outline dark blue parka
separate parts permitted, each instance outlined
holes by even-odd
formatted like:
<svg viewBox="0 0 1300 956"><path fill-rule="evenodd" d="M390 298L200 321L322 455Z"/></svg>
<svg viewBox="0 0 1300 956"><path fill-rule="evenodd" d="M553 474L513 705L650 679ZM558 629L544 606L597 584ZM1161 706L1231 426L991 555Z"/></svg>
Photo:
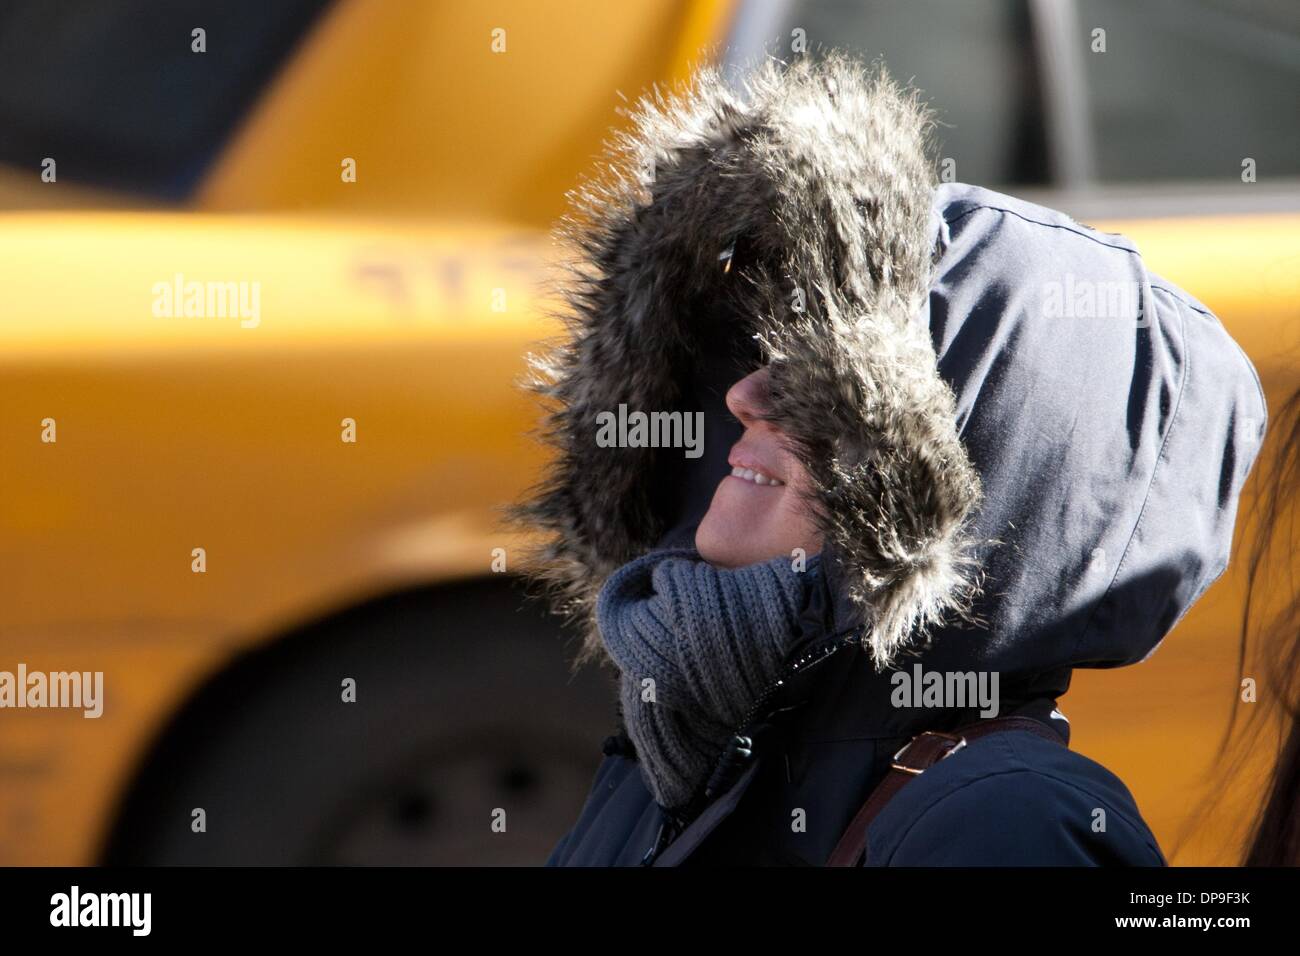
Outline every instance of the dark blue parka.
<svg viewBox="0 0 1300 956"><path fill-rule="evenodd" d="M875 820L868 837L868 865L1162 865L1163 855L1126 786L1104 767L1069 748L1066 692L1075 667L1109 668L1143 661L1227 565L1238 495L1263 436L1267 414L1257 376L1243 353L1203 304L1147 270L1134 244L1036 205L962 183L916 189L926 200L920 217L890 216L913 200L897 193L916 143L889 140L914 114L841 64L827 73L773 74L743 109L706 84L673 111L640 122L641 143L659 162L621 206L606 193L589 195L606 213L584 248L602 268L589 281L572 341L551 379L561 457L546 499L533 513L558 536L547 557L570 570L566 596L579 604L616 564L649 546L688 544L740 429L721 405L721 393L754 360L731 343L774 332L746 322L750 301L704 296L675 304L695 325L687 365L672 363L680 332L656 330L667 275L707 267L681 248L725 248L739 230L757 269L780 287L825 267L839 285L809 299L811 352L789 337L759 357L775 362L817 362L841 376L886 377L890 371L824 350L853 348L841 325L812 322L857 305L870 317L907 303L899 329L921 330L952 399L949 422L981 485L963 526L983 574L972 617L935 627L882 668L871 654L872 606L853 592L865 560L852 544L828 532L827 560L803 616L791 673L746 728L752 752L724 751L709 799L682 820L653 803L623 727L591 728L605 755L575 824L550 855L551 865L821 865L902 746L922 730L947 730L980 717L971 706L919 706L896 695L900 672L997 674L999 716L1026 714L1060 733L1061 744L1024 732L991 734L914 778ZM591 455L583 420L619 398L648 407L696 407L706 414L703 455L620 449L636 467ZM839 299L855 249L832 246L837 261L786 255L760 224L771 209L795 248L808 246L782 201L799 194L812 234L886 228L865 246L868 294ZM925 461L938 432L907 428L896 437L869 410L863 419L901 452L872 466L882 472L910 453ZM888 390L839 392L817 415L845 434L845 394L866 405L906 398L913 376ZM933 502L904 481L871 490L891 503L915 493L889 520L911 529ZM835 476L810 462L835 504L868 511ZM900 259L888 242L915 227L926 261ZM839 167L863 219L836 220ZM681 387L655 393L656 367L666 367ZM807 456L845 449L833 439L799 446ZM791 391L825 382L815 370L789 380ZM908 297L905 267L921 277L920 296ZM799 172L774 191L764 186L793 168ZM845 519L864 538L882 529ZM727 186L753 165L755 182ZM818 162L836 148L846 153L832 166ZM870 298L893 281L899 296ZM821 391L797 397L814 406Z"/></svg>

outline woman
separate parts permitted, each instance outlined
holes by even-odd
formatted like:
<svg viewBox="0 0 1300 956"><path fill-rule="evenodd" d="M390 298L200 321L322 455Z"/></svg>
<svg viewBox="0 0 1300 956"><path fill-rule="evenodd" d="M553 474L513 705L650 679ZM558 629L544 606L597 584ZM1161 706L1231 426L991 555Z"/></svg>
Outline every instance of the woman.
<svg viewBox="0 0 1300 956"><path fill-rule="evenodd" d="M553 865L800 864L1163 864L1165 859L1122 782L1069 747L1069 723L1056 707L1076 666L1113 667L1143 660L1226 566L1238 495L1264 431L1264 400L1249 362L1203 305L1147 271L1132 244L1040 207L971 186L934 183L928 112L886 78L834 54L822 62L765 63L738 94L707 69L679 96L642 102L611 155L612 176L587 185L564 231L580 254L567 289L569 338L536 364L534 386L551 405L546 436L558 451L544 483L516 514L546 537L532 564L557 607L585 624L584 659L614 664L620 685L616 728L579 819L550 856ZM595 442L597 416L619 409L704 415L704 447L697 457L642 441L609 448Z"/></svg>

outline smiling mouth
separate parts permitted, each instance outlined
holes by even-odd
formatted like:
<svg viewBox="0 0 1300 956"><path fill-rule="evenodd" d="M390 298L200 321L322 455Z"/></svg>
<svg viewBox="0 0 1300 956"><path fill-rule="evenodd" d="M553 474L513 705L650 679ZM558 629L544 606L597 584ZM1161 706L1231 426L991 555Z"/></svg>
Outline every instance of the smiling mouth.
<svg viewBox="0 0 1300 956"><path fill-rule="evenodd" d="M784 482L753 469L736 466L732 468L731 476L753 484L759 485L782 486Z"/></svg>

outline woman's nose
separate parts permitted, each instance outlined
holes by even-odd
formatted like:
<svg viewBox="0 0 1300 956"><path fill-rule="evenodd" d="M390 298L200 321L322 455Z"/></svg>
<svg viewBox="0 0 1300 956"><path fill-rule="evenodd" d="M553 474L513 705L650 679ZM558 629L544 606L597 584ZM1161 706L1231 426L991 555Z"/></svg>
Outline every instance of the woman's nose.
<svg viewBox="0 0 1300 956"><path fill-rule="evenodd" d="M767 383L768 369L761 368L739 380L730 387L725 398L727 407L740 422L748 427L751 423L760 419L766 409Z"/></svg>

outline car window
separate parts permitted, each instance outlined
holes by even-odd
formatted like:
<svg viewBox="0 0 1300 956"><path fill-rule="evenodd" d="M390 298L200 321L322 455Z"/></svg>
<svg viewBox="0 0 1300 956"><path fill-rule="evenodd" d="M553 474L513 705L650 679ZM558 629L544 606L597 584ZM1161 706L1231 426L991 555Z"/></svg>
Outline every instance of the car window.
<svg viewBox="0 0 1300 956"><path fill-rule="evenodd" d="M0 161L40 174L45 157L54 158L57 179L180 199L192 190L238 120L261 93L268 80L329 0L111 0L6 0L0 7ZM204 52L196 52L192 30L202 28Z"/></svg>
<svg viewBox="0 0 1300 956"><path fill-rule="evenodd" d="M1300 175L1300 2L1293 0L1088 0L1079 4L1077 18L1089 44L1084 65L1096 160L1096 176L1102 181L1181 179L1239 179L1244 158L1255 159L1258 178ZM1104 52L1093 52L1098 40L1104 40Z"/></svg>
<svg viewBox="0 0 1300 956"><path fill-rule="evenodd" d="M817 56L817 46L842 48L869 60L882 56L893 77L902 81L910 80L922 90L943 124L938 131L939 155L952 160L952 179L990 184L1047 182L1048 173L1040 93L1027 0L907 0L798 0L787 5L778 30L782 46L777 55L789 56L794 31L801 30L809 54Z"/></svg>

